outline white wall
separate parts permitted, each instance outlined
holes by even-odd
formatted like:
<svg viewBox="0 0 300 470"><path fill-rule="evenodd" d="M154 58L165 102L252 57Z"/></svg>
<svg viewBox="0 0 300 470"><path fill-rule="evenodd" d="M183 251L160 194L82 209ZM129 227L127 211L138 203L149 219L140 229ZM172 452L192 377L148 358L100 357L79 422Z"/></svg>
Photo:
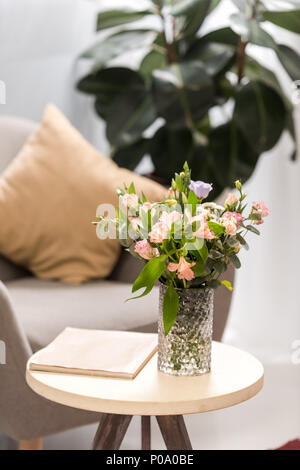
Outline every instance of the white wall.
<svg viewBox="0 0 300 470"><path fill-rule="evenodd" d="M251 250L242 254L243 268L238 272L235 284L233 303L225 340L237 344L258 354L266 361L290 361L291 344L294 339L300 338L300 303L299 299L300 265L299 235L300 231L299 211L300 191L300 162L290 163L289 158L290 140L285 135L275 150L262 157L254 175L246 186L251 200L264 199L271 208L271 215L262 228L263 237L257 238L253 235L250 240ZM78 55L95 38L95 2L87 0L0 0L0 80L5 80L7 87L7 105L0 104L0 113L21 116L38 121L46 104L51 101L58 105L84 135L100 149L106 152L107 146L103 138L103 127L95 116L90 99L74 91L74 83L83 71L83 64L78 62ZM277 70L278 63L273 54L260 48L253 48L253 53ZM212 23L207 25L207 29L225 21L230 2L226 0ZM277 37L299 49L300 43L298 36L277 30ZM290 81L282 74L287 93L291 93ZM300 119L298 106L298 129ZM110 0L110 5L117 2Z"/></svg>

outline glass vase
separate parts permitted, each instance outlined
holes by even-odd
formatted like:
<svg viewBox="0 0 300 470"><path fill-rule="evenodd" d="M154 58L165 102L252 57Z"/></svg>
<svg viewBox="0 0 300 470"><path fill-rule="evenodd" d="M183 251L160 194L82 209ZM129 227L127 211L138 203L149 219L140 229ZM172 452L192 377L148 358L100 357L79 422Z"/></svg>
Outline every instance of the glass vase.
<svg viewBox="0 0 300 470"><path fill-rule="evenodd" d="M159 314L158 333L158 369L162 372L173 375L182 376L189 376L200 375L209 372L211 368L211 351L213 324L213 309L214 291L210 288L204 288L176 289L179 296L179 307L176 321L166 337L164 333L163 322L163 301L167 286L160 284Z"/></svg>

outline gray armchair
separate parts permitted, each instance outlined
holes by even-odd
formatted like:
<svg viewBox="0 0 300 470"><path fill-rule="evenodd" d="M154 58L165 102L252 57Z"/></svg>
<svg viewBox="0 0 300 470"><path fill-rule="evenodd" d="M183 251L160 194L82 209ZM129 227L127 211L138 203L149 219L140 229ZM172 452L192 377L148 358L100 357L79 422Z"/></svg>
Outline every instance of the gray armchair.
<svg viewBox="0 0 300 470"><path fill-rule="evenodd" d="M25 364L33 353L53 340L58 333L67 326L102 329L117 329L147 331L155 331L158 305L158 295L156 287L151 294L132 303L124 303L124 299L128 298L131 287L129 283L135 278L140 268L139 262L124 252L109 279L90 282L80 286L69 286L56 281L48 281L37 279L21 268L14 265L0 255L0 334L0 340L6 344L6 364L0 364L0 432L20 442L19 449L40 448L42 437L75 427L99 421L99 415L56 404L42 398L30 390L25 381ZM29 122L17 119L0 117L0 174L14 157L36 125ZM224 330L230 303L230 295L221 289L216 295L215 312L215 339L220 339Z"/></svg>

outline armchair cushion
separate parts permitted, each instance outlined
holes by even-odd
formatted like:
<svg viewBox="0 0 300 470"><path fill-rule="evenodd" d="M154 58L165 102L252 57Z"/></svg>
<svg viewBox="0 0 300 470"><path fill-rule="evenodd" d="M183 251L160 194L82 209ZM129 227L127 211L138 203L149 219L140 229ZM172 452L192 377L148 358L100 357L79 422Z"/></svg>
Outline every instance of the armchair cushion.
<svg viewBox="0 0 300 470"><path fill-rule="evenodd" d="M105 278L110 274L118 258L120 251L118 241L111 239L99 240L91 223L95 218L96 209L99 204L104 203L114 206L118 203L116 190L125 183L129 185L133 181L138 193L144 192L151 201L163 200L166 190L156 183L117 166L113 161L96 151L71 125L68 121L53 105L49 105L46 109L42 123L32 135L17 156L2 175L0 182L0 220L2 221L0 237L0 253L17 264L27 267L37 276L44 279L58 279L67 283L78 284L91 279Z"/></svg>
<svg viewBox="0 0 300 470"><path fill-rule="evenodd" d="M34 352L51 342L66 326L82 328L101 329L117 329L124 330L143 329L143 327L156 322L158 314L158 294L156 286L151 293L143 298L125 302L131 295L131 285L114 281L103 280L90 282L77 286L65 285L56 281L48 281L30 277L19 280L15 280L6 283L15 311Z"/></svg>

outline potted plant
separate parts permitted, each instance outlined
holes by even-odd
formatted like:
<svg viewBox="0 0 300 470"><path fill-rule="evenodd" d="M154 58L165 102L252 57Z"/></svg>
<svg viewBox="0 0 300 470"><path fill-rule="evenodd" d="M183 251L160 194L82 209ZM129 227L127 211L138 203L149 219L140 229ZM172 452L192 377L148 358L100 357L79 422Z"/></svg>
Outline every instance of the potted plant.
<svg viewBox="0 0 300 470"><path fill-rule="evenodd" d="M221 274L227 271L230 264L240 268L240 261L237 255L242 246L248 247L245 237L249 231L259 235L257 227L269 213L268 207L261 201L252 203L250 211L245 215L247 205L240 181L234 182L239 194L229 193L223 206L210 202L204 202L212 190L212 185L203 182L191 180L191 172L186 162L183 171L175 176L166 199L158 203L150 203L144 195L137 195L133 184L119 191L119 205L114 219L99 217L96 223L99 238L116 237L130 253L146 263L133 285L132 293L145 289L138 297L142 297L150 292L156 282L160 280L160 304L158 362L159 369L163 372L175 375L198 375L210 371L213 321L213 290L222 285L231 290L231 283L227 280L220 281Z"/></svg>
<svg viewBox="0 0 300 470"><path fill-rule="evenodd" d="M150 155L157 176L164 182L168 182L175 171L179 171L186 159L193 168L194 178L208 181L214 185L209 198L214 199L238 177L245 181L251 176L261 152L273 149L284 130L288 130L294 140L293 107L273 72L249 55L249 48L251 44L271 49L275 52L284 69L294 81L300 79L300 58L295 50L277 42L264 28L266 21L299 34L300 11L295 0L285 0L289 10L269 10L269 0L232 0L238 9L231 17L228 26L203 35L202 26L215 7L222 8L222 1L214 0L150 0L140 2L137 10L124 1L124 7L99 12L97 29L102 35L96 44L83 53L82 57L90 59L92 64L91 72L78 82L78 89L95 97L95 110L106 123L106 134L111 146L111 156L119 165L133 170L145 155ZM118 65L118 60L128 51L143 55L135 67ZM141 20L147 20L147 24L135 23Z"/></svg>

